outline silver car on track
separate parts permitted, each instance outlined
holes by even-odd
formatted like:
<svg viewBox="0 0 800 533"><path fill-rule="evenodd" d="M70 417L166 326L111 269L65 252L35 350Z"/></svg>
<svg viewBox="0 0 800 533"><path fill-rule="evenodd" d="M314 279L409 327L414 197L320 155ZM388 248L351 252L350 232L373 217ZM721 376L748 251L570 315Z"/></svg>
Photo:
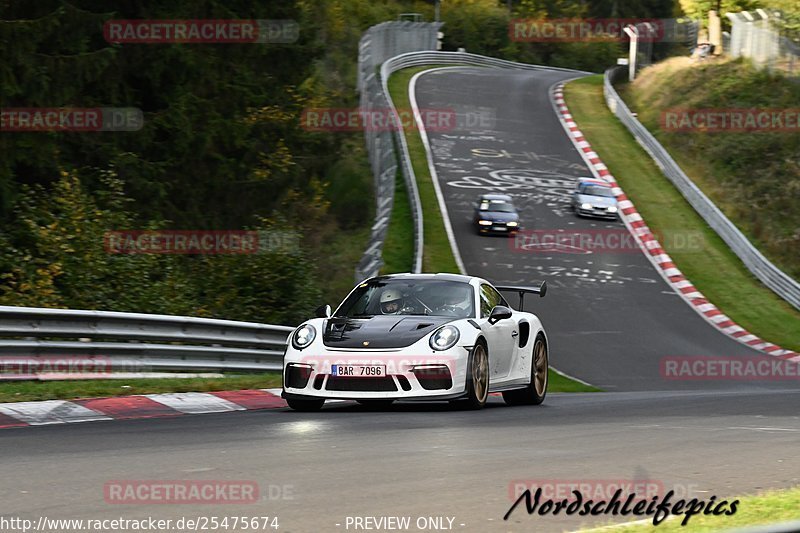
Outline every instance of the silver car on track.
<svg viewBox="0 0 800 533"><path fill-rule="evenodd" d="M599 180L587 178L580 179L572 195L571 204L576 213L580 216L589 216L603 218L617 219L619 215L619 211L617 201L611 186L607 183Z"/></svg>

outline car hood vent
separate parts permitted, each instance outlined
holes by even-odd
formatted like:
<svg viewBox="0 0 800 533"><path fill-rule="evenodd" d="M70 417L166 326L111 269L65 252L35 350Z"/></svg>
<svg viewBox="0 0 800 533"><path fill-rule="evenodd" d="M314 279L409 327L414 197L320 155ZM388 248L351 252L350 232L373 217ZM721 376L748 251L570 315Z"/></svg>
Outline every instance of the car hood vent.
<svg viewBox="0 0 800 533"><path fill-rule="evenodd" d="M323 335L323 343L327 346L333 348L351 348L382 349L401 348L411 345L440 326L458 319L450 317L414 316L392 315L379 315L367 318L350 318L334 317L328 320Z"/></svg>

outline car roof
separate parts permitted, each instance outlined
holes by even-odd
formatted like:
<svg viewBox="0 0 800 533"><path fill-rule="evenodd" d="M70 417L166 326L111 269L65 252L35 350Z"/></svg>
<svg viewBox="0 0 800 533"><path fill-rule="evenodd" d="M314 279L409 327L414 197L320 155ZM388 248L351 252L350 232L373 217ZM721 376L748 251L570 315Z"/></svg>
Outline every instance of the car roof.
<svg viewBox="0 0 800 533"><path fill-rule="evenodd" d="M507 202L512 202L512 197L508 195L489 193L481 195L480 200L499 200Z"/></svg>
<svg viewBox="0 0 800 533"><path fill-rule="evenodd" d="M457 274L446 273L424 274L402 273L393 274L377 276L364 281L381 281L391 279L421 280L454 281L469 283L478 278Z"/></svg>

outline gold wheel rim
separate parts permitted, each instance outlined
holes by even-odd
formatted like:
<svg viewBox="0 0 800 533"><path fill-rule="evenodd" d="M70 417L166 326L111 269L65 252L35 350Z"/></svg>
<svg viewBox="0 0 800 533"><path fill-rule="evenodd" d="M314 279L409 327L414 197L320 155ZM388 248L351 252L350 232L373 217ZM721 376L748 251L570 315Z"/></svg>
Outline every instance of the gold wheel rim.
<svg viewBox="0 0 800 533"><path fill-rule="evenodd" d="M540 397L544 395L547 387L547 369L548 365L546 348L542 341L537 341L534 350L534 366L535 370L534 377L534 383L536 394Z"/></svg>
<svg viewBox="0 0 800 533"><path fill-rule="evenodd" d="M484 346L478 345L475 350L473 358L472 371L472 375L473 389L476 397L481 403L485 401L488 395L488 358Z"/></svg>

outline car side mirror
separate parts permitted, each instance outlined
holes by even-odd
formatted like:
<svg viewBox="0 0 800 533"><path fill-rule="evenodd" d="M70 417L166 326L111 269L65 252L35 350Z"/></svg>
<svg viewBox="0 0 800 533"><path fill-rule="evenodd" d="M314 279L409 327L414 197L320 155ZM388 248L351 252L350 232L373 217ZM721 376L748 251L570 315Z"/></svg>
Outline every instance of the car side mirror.
<svg viewBox="0 0 800 533"><path fill-rule="evenodd" d="M315 316L318 318L330 318L331 314L332 314L332 310L330 306L326 304L319 307L315 310Z"/></svg>
<svg viewBox="0 0 800 533"><path fill-rule="evenodd" d="M488 319L489 323L493 325L499 321L506 319L511 318L513 312L508 307L502 306L495 306L492 310Z"/></svg>

